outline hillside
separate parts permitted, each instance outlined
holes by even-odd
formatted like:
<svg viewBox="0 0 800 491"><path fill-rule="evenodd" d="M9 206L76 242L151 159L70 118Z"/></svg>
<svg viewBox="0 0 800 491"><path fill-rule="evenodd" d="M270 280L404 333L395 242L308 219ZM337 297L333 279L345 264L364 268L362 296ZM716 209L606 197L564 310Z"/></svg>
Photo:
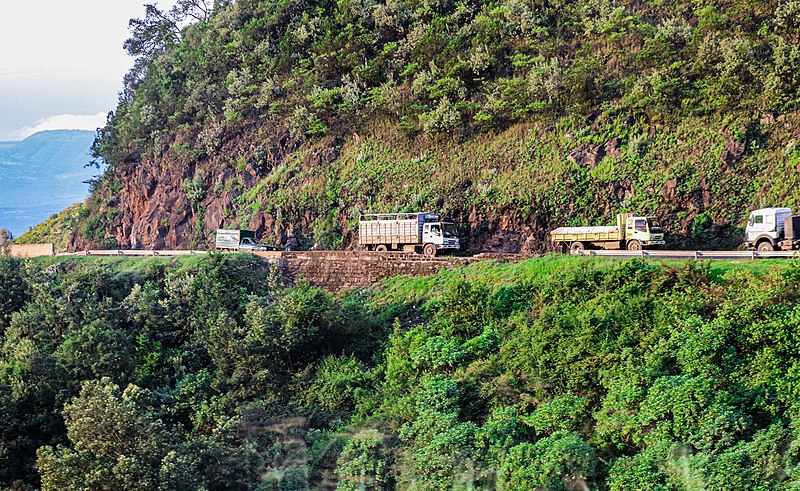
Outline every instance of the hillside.
<svg viewBox="0 0 800 491"><path fill-rule="evenodd" d="M307 285L286 285L262 262L249 255L212 255L171 259L55 259L28 261L0 258L0 489L324 490L610 490L788 490L800 485L800 416L797 391L800 269L792 262L725 263L626 261L551 256L510 264L484 262L425 278L398 278L336 297Z"/></svg>
<svg viewBox="0 0 800 491"><path fill-rule="evenodd" d="M88 203L87 213L69 239L72 249L98 244L152 247L183 247L208 245L213 228L241 226L254 229L278 244L295 234L306 246L316 242L335 249L352 245L358 213L424 209L445 212L460 223L472 250L538 250L544 248L547 230L563 224L605 224L620 210L659 215L676 245L733 247L741 242L741 227L749 209L765 205L795 206L800 195L795 184L800 164L800 44L797 0L621 2L501 1L454 2L450 0L327 1L243 0L229 2L183 2L167 14L150 7L144 18L135 20L127 49L138 61L125 80L120 103L95 148L110 168Z"/></svg>
<svg viewBox="0 0 800 491"><path fill-rule="evenodd" d="M68 206L83 201L89 194L89 186L84 182L102 172L94 167L85 167L92 160L91 149L95 133L90 131L68 130L40 131L19 142L0 142L0 228L6 228L18 235Z"/></svg>

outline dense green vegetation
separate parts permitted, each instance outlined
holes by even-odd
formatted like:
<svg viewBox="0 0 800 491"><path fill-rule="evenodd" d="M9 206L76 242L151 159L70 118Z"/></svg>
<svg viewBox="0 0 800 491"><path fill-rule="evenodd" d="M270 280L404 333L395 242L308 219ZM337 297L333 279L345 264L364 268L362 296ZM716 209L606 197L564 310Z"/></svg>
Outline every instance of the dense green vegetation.
<svg viewBox="0 0 800 491"><path fill-rule="evenodd" d="M53 243L58 252L66 252L68 249L68 241L72 232L77 228L82 219L87 217L89 213L85 205L78 203L66 208L59 213L53 215L43 222L34 227L29 229L21 235L15 239L15 243L23 244L40 243Z"/></svg>
<svg viewBox="0 0 800 491"><path fill-rule="evenodd" d="M259 226L252 219L269 216L271 241L295 234L337 248L351 241L356 213L432 208L470 225L469 236L481 235L484 222L506 221L530 228L539 247L548 229L561 224L604 224L618 210L659 214L672 234L695 245L736 245L741 239L738 230L749 209L769 205L796 206L800 195L790 178L800 163L798 120L800 49L797 0L616 2L399 0L355 1L238 0L182 2L170 13L149 6L143 19L135 20L127 49L138 61L126 80L120 103L94 146L111 167L88 203L89 212L73 230L77 238L98 244L125 227L114 218L129 196L120 193L125 184L164 174L153 169L179 169L166 188L185 194L188 209L186 244L208 239L203 204L217 198L225 203L224 225Z"/></svg>
<svg viewBox="0 0 800 491"><path fill-rule="evenodd" d="M552 256L513 264L486 262L426 278L389 280L369 289L333 296L308 285L287 286L260 261L247 256L213 256L175 260L151 259L0 260L0 487L18 489L282 489L507 489L652 489L794 489L800 482L800 408L798 404L800 267L793 263L722 264L606 260Z"/></svg>
<svg viewBox="0 0 800 491"><path fill-rule="evenodd" d="M110 161L118 165L159 149L151 144L179 138L181 130L206 120L225 125L250 118L281 120L295 136L319 135L343 126L351 130L362 124L346 122L380 114L391 115L407 131L468 133L536 119L536 115L582 118L597 110L604 112L600 120L631 117L662 122L686 117L792 110L799 100L800 51L797 20L800 5L795 0L697 4L680 0L656 2L523 2L516 0L474 2L393 0L388 2L243 0L219 3L199 21L180 31L174 19L198 11L196 2L186 2L169 16L150 8L141 23L150 29L134 29L126 47L137 60L137 68L126 78L126 91L101 143ZM214 150L218 137L197 142L174 143L199 154ZM751 128L749 138L757 138L757 128Z"/></svg>

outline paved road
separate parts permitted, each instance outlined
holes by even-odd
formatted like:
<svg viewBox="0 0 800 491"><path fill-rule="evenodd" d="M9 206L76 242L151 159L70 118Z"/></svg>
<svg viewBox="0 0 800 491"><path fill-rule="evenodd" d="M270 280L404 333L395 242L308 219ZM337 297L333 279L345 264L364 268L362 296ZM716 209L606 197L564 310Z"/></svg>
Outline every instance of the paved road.
<svg viewBox="0 0 800 491"><path fill-rule="evenodd" d="M713 259L718 260L747 259L795 258L800 259L800 251L779 251L769 252L747 251L698 251L676 250L645 250L641 251L613 250L583 250L580 255L589 256L628 257L645 257L671 259ZM90 250L81 252L57 254L60 256L113 256L136 257L160 257L179 256L197 254L208 254L205 250ZM470 258L475 260L488 259L506 259L510 260L527 258L531 256L513 254L479 254ZM364 254L381 254L389 258L405 258L409 257L407 253L388 252L384 253L369 252ZM325 257L327 251L315 251L314 256ZM270 254L280 257L283 253L277 251ZM344 251L330 251L331 255ZM441 256L442 260L449 256Z"/></svg>

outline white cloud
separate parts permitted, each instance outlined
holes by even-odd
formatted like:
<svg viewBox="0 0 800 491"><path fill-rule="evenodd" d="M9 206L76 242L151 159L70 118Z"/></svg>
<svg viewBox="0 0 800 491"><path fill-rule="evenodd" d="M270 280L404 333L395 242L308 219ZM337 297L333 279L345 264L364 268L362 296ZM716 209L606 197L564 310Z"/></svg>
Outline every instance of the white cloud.
<svg viewBox="0 0 800 491"><path fill-rule="evenodd" d="M105 126L106 122L107 113L102 112L92 115L79 115L65 114L52 116L38 120L34 126L30 127L25 127L17 130L17 137L21 140L26 138L31 135L40 131L66 129L93 130Z"/></svg>
<svg viewBox="0 0 800 491"><path fill-rule="evenodd" d="M129 19L145 17L144 4L157 3L162 10L169 10L177 0L79 0L75 1L53 0L0 0L0 141L13 139L36 130L36 120L52 114L86 115L96 112L113 110L117 103L117 94L122 87L123 76L131 67L133 60L127 56L122 44L130 35L128 28Z"/></svg>

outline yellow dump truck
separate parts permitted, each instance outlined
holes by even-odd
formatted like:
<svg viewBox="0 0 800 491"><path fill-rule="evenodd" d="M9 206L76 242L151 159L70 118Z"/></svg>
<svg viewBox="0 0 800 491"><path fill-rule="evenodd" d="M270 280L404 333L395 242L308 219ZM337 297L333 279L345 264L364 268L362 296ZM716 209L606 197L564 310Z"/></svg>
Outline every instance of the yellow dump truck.
<svg viewBox="0 0 800 491"><path fill-rule="evenodd" d="M617 215L617 226L560 227L550 232L553 247L565 253L579 254L586 249L625 249L633 251L638 251L647 248L660 246L665 243L663 230L657 218L640 216L634 213L622 213Z"/></svg>

